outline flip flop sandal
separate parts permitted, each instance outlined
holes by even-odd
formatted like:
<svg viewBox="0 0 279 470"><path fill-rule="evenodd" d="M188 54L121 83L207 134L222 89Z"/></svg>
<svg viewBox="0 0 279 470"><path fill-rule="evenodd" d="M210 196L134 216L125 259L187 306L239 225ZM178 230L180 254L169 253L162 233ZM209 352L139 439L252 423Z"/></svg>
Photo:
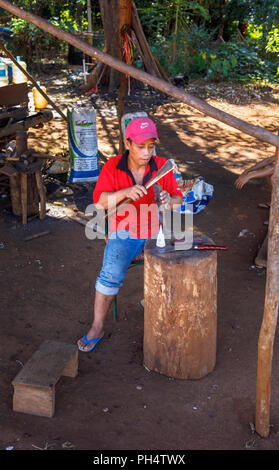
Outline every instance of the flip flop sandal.
<svg viewBox="0 0 279 470"><path fill-rule="evenodd" d="M98 343L103 337L103 336L95 338L90 339L92 340L87 340L86 335L86 333L83 337L84 344L87 345L93 342L95 342L94 343L90 349L83 349L78 346L78 348L81 352L85 352L86 353L91 351L95 348Z"/></svg>
<svg viewBox="0 0 279 470"><path fill-rule="evenodd" d="M258 206L259 208L270 209L270 203L262 203L258 204Z"/></svg>

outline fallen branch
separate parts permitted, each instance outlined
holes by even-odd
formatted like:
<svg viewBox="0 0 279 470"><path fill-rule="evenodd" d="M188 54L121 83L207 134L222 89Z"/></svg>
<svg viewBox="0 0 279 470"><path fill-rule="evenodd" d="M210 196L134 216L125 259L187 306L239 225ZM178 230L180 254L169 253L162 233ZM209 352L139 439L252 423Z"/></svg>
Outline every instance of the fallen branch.
<svg viewBox="0 0 279 470"><path fill-rule="evenodd" d="M44 236L50 234L50 231L46 231L42 232L29 236L25 238L24 237L24 241L28 241Z"/></svg>

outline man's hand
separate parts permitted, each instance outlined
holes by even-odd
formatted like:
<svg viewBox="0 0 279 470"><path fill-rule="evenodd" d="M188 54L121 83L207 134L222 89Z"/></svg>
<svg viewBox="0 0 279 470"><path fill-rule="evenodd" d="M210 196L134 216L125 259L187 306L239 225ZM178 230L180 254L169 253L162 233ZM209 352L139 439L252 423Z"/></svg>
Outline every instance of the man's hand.
<svg viewBox="0 0 279 470"><path fill-rule="evenodd" d="M126 197L132 200L132 201L136 201L148 193L145 187L141 185L137 184L133 186L126 189Z"/></svg>
<svg viewBox="0 0 279 470"><path fill-rule="evenodd" d="M160 199L161 203L161 209L175 210L179 208L181 205L183 201L181 197L176 195L175 195L171 197L169 193L165 190L162 190L159 194Z"/></svg>
<svg viewBox="0 0 279 470"><path fill-rule="evenodd" d="M162 190L159 194L160 201L163 206L167 209L171 208L170 207L171 198L169 194L166 190Z"/></svg>
<svg viewBox="0 0 279 470"><path fill-rule="evenodd" d="M237 189L242 189L245 184L250 180L250 177L246 174L243 173L237 178L234 184Z"/></svg>

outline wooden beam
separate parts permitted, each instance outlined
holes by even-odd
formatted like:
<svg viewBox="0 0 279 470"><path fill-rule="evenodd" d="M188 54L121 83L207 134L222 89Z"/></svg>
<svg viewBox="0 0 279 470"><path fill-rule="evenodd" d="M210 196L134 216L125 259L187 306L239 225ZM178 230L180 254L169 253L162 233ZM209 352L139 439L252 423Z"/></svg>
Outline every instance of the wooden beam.
<svg viewBox="0 0 279 470"><path fill-rule="evenodd" d="M86 55L91 56L117 70L149 85L177 99L209 116L230 126L237 129L242 132L262 141L279 147L279 137L271 132L260 127L248 123L231 115L213 107L204 101L185 92L171 84L134 67L126 64L119 60L93 47L76 37L72 34L62 30L43 19L12 4L6 0L0 0L0 6L14 15L19 17L33 24L47 32L83 51Z"/></svg>
<svg viewBox="0 0 279 470"><path fill-rule="evenodd" d="M11 124L6 127L2 128L0 128L0 138L4 137L9 136L15 133L19 130L24 130L28 131L29 127L33 127L39 124L40 123L49 122L53 117L52 111L50 110L45 110L41 111L36 114L28 116L26 118Z"/></svg>
<svg viewBox="0 0 279 470"><path fill-rule="evenodd" d="M28 114L27 113L28 97L28 90L27 83L20 83L16 84L13 84L0 87L0 100L1 106L9 107L14 106L20 104L25 106L25 111L24 115ZM5 116L1 112L1 119L4 119Z"/></svg>

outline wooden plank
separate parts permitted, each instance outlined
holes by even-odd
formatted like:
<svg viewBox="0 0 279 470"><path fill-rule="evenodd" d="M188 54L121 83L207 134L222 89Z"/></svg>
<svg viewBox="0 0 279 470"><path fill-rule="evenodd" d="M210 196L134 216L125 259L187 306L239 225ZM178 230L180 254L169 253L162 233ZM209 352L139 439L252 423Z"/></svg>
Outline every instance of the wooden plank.
<svg viewBox="0 0 279 470"><path fill-rule="evenodd" d="M72 361L72 356L76 357L77 347L74 345L58 342L46 340L33 355L16 377L13 382L28 385L40 387L48 387L56 384L71 359Z"/></svg>
<svg viewBox="0 0 279 470"><path fill-rule="evenodd" d="M55 387L42 388L23 385L18 383L14 384L13 407L13 411L36 415L38 416L51 417L54 415L55 409Z"/></svg>
<svg viewBox="0 0 279 470"><path fill-rule="evenodd" d="M29 360L15 378L12 383L14 388L13 403L13 409L14 411L48 417L53 417L55 410L55 386L61 375L72 377L76 377L78 370L78 351L75 345L46 340Z"/></svg>
<svg viewBox="0 0 279 470"><path fill-rule="evenodd" d="M20 104L28 103L28 92L27 83L21 83L19 84L12 84L2 87L0 87L0 100L1 106L12 106Z"/></svg>
<svg viewBox="0 0 279 470"><path fill-rule="evenodd" d="M14 176L18 174L18 172L15 167L11 164L9 163L5 163L3 167L0 168L0 173L5 175L8 176Z"/></svg>

